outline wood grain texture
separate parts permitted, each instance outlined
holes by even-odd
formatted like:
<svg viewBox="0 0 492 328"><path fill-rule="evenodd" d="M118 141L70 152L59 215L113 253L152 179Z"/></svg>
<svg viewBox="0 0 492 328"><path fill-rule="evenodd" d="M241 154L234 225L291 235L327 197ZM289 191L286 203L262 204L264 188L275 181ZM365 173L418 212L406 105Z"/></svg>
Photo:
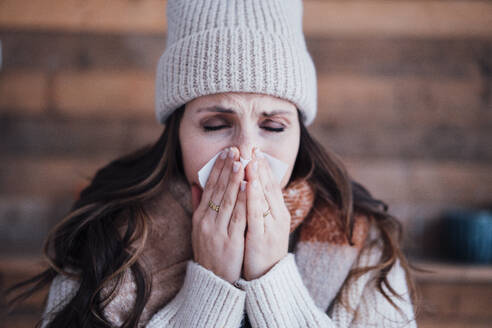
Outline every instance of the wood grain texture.
<svg viewBox="0 0 492 328"><path fill-rule="evenodd" d="M463 36L490 37L492 33L492 4L487 1L398 1L367 0L346 2L336 1L317 1L311 0L304 3L303 27L306 35L339 36L350 37L355 36L378 37L404 36L421 37L456 37ZM87 31L106 33L165 33L165 1L152 0L138 1L121 1L103 2L95 0L82 1L68 0L64 1L50 0L35 3L13 0L3 0L0 4L0 27L5 28L51 30Z"/></svg>
<svg viewBox="0 0 492 328"><path fill-rule="evenodd" d="M165 31L165 1L157 0L133 1L107 1L89 0L85 1L69 0L64 1L50 0L32 2L12 0L2 0L0 4L0 28L7 28L47 30L62 30L75 32L80 31L88 31L105 33L120 32L161 33Z"/></svg>
<svg viewBox="0 0 492 328"><path fill-rule="evenodd" d="M21 116L22 114L37 115L42 114L48 104L48 98L49 86L48 75L43 72L39 72L28 70L18 70L17 72L5 73L0 74L0 112L10 111L14 111Z"/></svg>

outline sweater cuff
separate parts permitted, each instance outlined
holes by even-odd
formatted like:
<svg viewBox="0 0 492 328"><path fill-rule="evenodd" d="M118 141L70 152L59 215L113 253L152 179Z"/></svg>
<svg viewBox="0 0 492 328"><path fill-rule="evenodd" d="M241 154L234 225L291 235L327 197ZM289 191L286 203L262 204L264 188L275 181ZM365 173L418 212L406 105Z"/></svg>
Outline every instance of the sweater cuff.
<svg viewBox="0 0 492 328"><path fill-rule="evenodd" d="M249 281L241 279L236 282L237 286L246 291L246 310L254 327L290 327L301 319L301 322L312 322L314 318L312 316L313 312L318 311L317 307L304 284L295 262L295 257L293 253L288 253L284 258L277 263L264 275L256 279Z"/></svg>
<svg viewBox="0 0 492 328"><path fill-rule="evenodd" d="M187 327L235 327L239 326L243 317L246 293L199 264L189 259L187 265L187 269L183 285L173 301L171 306L175 307L175 311L161 313L162 316L157 315L152 319L153 323L166 323L176 321Z"/></svg>

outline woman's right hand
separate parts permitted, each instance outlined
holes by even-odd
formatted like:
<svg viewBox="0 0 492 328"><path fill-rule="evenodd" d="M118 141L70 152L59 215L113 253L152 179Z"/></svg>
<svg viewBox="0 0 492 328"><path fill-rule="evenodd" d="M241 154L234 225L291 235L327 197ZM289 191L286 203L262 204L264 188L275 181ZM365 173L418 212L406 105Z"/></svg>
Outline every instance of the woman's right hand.
<svg viewBox="0 0 492 328"><path fill-rule="evenodd" d="M246 225L246 192L239 189L244 177L244 169L239 160L239 151L235 146L225 150L217 157L200 199L198 186L192 185L192 197L194 213L192 219L192 242L194 257L194 261L213 272L218 276L232 283L240 278L244 253L244 236ZM221 205L218 213L208 206L211 199L214 204Z"/></svg>

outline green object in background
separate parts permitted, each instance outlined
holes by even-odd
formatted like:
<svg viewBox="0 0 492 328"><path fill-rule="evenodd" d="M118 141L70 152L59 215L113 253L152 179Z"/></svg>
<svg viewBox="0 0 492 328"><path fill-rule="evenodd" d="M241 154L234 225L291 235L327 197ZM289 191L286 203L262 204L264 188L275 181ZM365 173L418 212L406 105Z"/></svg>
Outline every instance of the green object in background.
<svg viewBox="0 0 492 328"><path fill-rule="evenodd" d="M448 211L444 216L444 224L446 235L446 243L450 258L454 260L480 264L487 264L492 263L492 212L487 210L458 209Z"/></svg>

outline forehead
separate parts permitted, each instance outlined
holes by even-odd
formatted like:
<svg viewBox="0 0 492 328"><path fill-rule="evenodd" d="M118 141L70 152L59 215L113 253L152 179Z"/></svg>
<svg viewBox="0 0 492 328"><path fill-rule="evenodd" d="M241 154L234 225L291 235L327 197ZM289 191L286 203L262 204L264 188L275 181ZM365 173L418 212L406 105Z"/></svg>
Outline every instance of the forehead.
<svg viewBox="0 0 492 328"><path fill-rule="evenodd" d="M266 111L277 110L294 113L296 112L296 106L289 101L276 97L268 95L255 93L233 92L229 92L227 93L223 93L207 95L196 98L186 104L186 107L195 112L197 112L209 107L219 106L223 108L229 109L234 112Z"/></svg>

